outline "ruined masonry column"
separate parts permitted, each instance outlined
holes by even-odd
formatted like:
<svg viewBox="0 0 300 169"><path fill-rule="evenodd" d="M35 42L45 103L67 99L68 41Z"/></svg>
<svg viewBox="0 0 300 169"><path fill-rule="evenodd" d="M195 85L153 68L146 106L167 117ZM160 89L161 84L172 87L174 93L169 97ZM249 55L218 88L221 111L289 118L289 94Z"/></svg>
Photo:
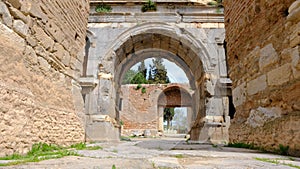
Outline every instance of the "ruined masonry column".
<svg viewBox="0 0 300 169"><path fill-rule="evenodd" d="M158 131L163 131L164 129L163 121L164 107L160 106L158 108L158 119L159 117L158 124Z"/></svg>
<svg viewBox="0 0 300 169"><path fill-rule="evenodd" d="M98 80L98 84L95 88L93 92L92 97L89 101L93 103L92 107L91 112L87 114L89 121L86 127L86 141L104 141L119 140L119 125L116 120L117 115L116 114L116 106L115 102L116 98L116 92L114 88L114 75L109 70L112 66L112 62L103 62L103 64L99 64L99 70L97 74Z"/></svg>
<svg viewBox="0 0 300 169"><path fill-rule="evenodd" d="M193 124L192 123L193 111L192 107L187 107L187 118L188 132L190 130Z"/></svg>

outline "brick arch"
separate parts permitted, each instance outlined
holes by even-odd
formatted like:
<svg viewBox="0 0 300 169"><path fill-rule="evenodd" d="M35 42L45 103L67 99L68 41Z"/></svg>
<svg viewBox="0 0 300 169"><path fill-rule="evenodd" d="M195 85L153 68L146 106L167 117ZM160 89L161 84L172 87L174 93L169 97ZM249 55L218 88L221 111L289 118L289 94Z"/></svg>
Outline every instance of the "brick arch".
<svg viewBox="0 0 300 169"><path fill-rule="evenodd" d="M171 86L163 90L160 94L158 98L158 106L169 107L191 107L193 106L191 93L190 93L185 89L182 87L178 85L173 85L175 86Z"/></svg>

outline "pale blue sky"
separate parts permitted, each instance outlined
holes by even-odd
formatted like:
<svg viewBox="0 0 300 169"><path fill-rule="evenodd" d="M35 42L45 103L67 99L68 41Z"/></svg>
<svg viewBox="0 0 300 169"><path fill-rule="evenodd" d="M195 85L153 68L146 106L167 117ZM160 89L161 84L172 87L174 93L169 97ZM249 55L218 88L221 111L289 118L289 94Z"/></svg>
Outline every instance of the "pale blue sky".
<svg viewBox="0 0 300 169"><path fill-rule="evenodd" d="M163 59L163 65L164 63L166 70L167 68L167 75L172 83L188 83L189 81L186 75L183 70L179 67L173 62L170 61L166 59ZM154 58L149 58L145 60L145 64L149 69L149 64L152 64L152 59ZM137 70L138 67L140 63L137 63L130 69Z"/></svg>

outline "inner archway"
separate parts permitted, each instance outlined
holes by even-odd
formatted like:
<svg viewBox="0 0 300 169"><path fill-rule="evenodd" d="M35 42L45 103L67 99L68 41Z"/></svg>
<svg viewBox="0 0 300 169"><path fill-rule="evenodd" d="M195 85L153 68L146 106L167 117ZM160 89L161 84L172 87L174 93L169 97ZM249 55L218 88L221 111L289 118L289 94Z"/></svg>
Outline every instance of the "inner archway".
<svg viewBox="0 0 300 169"><path fill-rule="evenodd" d="M122 71L122 73L126 72L125 78L121 78L122 80L121 90L119 94L120 98L119 105L119 111L121 127L121 134L124 136L140 136L144 135L148 137L154 137L161 136L163 131L161 119L158 112L159 108L158 103L159 96L168 88L177 86L180 88L185 88L191 93L193 93L186 75L182 69L173 62L167 59L162 58L163 54L162 52L158 53L152 52L146 52L151 56L161 54L160 57L153 57L140 61L130 68L130 70ZM175 77L181 77L180 80ZM160 72L156 70L160 68ZM142 56L137 58L143 58ZM181 103L177 104L181 106Z"/></svg>
<svg viewBox="0 0 300 169"><path fill-rule="evenodd" d="M158 115L160 120L159 127L161 130L170 129L169 127L170 119L164 119L171 115L166 115L165 109L172 109L181 107L185 107L187 111L187 116L186 120L187 126L187 131L191 130L192 124L192 120L195 119L195 115L193 112L195 109L193 102L192 96L194 91L187 89L184 88L184 86L180 86L175 84L171 86L164 89L160 94L158 98L157 106L158 108ZM161 128L161 123L165 122L163 121L167 121L167 128Z"/></svg>

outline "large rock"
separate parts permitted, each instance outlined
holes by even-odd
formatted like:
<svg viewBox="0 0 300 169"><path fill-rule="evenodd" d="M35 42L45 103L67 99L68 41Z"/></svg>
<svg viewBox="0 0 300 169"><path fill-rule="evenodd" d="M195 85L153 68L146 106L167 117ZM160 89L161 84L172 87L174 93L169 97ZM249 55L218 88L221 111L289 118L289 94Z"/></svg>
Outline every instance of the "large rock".
<svg viewBox="0 0 300 169"><path fill-rule="evenodd" d="M275 119L281 117L282 110L281 109L277 107L267 108L259 107L259 108L251 110L248 118L246 124L247 124L254 128L256 127L260 127L264 125L265 123Z"/></svg>
<svg viewBox="0 0 300 169"><path fill-rule="evenodd" d="M1 19L0 21L6 25L6 26L11 27L12 27L12 21L13 23L12 19L13 19L7 7L4 2L0 1L0 17L1 15L0 19Z"/></svg>

